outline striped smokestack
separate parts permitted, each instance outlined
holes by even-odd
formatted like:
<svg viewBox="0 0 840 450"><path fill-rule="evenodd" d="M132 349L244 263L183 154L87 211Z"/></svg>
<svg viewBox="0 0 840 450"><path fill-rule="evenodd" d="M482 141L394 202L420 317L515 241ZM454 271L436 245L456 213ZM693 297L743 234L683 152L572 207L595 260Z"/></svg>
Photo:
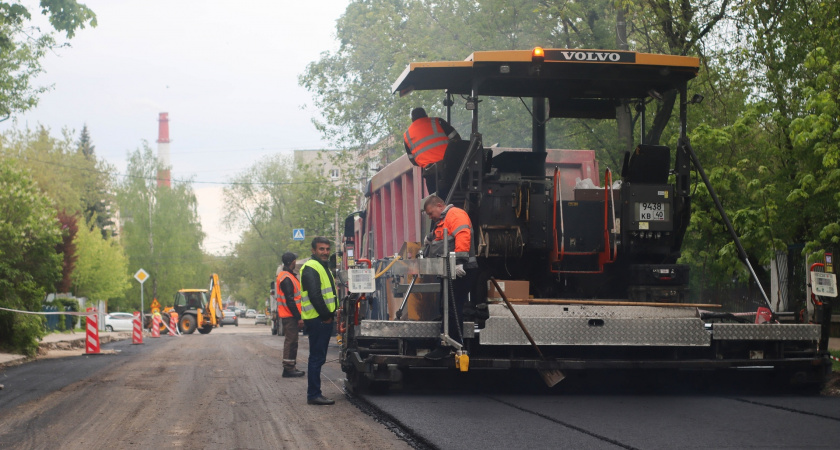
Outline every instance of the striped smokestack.
<svg viewBox="0 0 840 450"><path fill-rule="evenodd" d="M160 163L163 167L163 169L158 171L157 180L158 187L164 186L167 187L171 187L170 168L170 152L169 145L170 141L169 136L169 121L167 112L161 112L159 115L159 133L157 143L158 158Z"/></svg>

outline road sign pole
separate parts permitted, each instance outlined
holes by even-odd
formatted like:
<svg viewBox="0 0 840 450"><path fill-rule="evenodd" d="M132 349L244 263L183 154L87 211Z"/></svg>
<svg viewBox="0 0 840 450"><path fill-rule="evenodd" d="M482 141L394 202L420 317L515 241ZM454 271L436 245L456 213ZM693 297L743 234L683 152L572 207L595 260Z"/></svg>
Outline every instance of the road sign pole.
<svg viewBox="0 0 840 450"><path fill-rule="evenodd" d="M141 268L135 273L134 278L140 283L141 295L141 306L140 310L142 319L142 314L144 314L144 292L143 287L146 280L148 279L149 275L145 270Z"/></svg>

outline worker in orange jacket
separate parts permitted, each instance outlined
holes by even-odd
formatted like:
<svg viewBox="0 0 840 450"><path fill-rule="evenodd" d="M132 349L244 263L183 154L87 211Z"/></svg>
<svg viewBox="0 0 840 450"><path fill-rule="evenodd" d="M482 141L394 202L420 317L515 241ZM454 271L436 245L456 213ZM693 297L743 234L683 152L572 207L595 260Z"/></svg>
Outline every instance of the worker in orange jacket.
<svg viewBox="0 0 840 450"><path fill-rule="evenodd" d="M432 231L426 238L425 242L427 250L426 255L430 257L445 257L443 250L445 239L448 251L455 251L456 263L455 269L456 279L452 280L453 296L449 303L449 319L448 336L463 344L462 332L463 328L463 315L464 305L468 302L469 295L478 267L472 237L473 230L469 216L463 209L447 204L439 197L431 194L424 202L424 211L432 221ZM452 353L449 346L441 346L425 355L426 359L435 360L443 359Z"/></svg>
<svg viewBox="0 0 840 450"><path fill-rule="evenodd" d="M416 108L411 111L412 123L404 134L404 143L406 151L412 164L424 168L443 159L449 142L461 141L460 134L445 120L437 117L429 118L424 108Z"/></svg>
<svg viewBox="0 0 840 450"><path fill-rule="evenodd" d="M306 373L296 369L296 359L299 341L299 331L303 326L301 314L301 288L300 283L293 273L296 265L296 254L292 252L287 252L282 255L283 270L278 274L275 282L277 298L277 312L282 321L284 333L283 368L282 377L301 377Z"/></svg>

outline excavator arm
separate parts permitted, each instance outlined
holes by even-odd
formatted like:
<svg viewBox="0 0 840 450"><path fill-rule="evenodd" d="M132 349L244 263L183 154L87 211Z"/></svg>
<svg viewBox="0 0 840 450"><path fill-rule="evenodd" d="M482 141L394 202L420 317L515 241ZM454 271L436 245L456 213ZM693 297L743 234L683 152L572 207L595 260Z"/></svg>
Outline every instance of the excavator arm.
<svg viewBox="0 0 840 450"><path fill-rule="evenodd" d="M210 278L210 298L207 306L210 322L213 326L217 326L221 319L222 313L222 302L220 286L218 275L214 273Z"/></svg>

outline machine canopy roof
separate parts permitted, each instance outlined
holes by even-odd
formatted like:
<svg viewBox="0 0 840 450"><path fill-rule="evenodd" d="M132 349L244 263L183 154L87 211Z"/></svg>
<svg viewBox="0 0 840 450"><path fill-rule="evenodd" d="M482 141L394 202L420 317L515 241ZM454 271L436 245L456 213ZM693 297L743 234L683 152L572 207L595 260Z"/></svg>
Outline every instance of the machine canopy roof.
<svg viewBox="0 0 840 450"><path fill-rule="evenodd" d="M494 51L476 51L464 61L421 62L410 64L392 87L393 92L405 95L414 90L446 90L453 94L470 95L474 87L479 96L524 97L544 97L552 99L611 99L648 97L651 89L661 93L681 86L696 76L699 68L699 58L606 50L584 50L544 49L544 61L532 57L532 50Z"/></svg>

